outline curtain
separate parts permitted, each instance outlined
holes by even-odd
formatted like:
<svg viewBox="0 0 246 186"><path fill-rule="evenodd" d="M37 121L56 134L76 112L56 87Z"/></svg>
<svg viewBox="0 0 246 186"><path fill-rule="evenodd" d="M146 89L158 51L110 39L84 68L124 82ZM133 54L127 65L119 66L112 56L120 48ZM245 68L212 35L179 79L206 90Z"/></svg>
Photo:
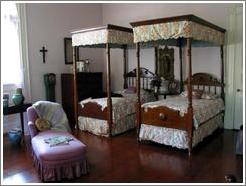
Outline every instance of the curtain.
<svg viewBox="0 0 246 186"><path fill-rule="evenodd" d="M2 21L1 34L1 40L2 38L1 47L1 59L2 71L1 76L2 74L3 93L9 94L10 98L17 88L22 88L24 96L26 101L31 102L30 86L29 69L28 62L27 39L26 25L25 4L18 4L10 2L5 2L2 4L1 23ZM11 98L10 101L11 104Z"/></svg>
<svg viewBox="0 0 246 186"><path fill-rule="evenodd" d="M11 99L13 94L17 88L23 88L23 94L25 98L25 102L31 102L30 86L29 69L27 41L26 9L25 4L21 3L6 2L2 2L1 5L1 54L1 76L3 87L3 94L5 93L9 94L9 104L13 104ZM14 128L20 128L19 114L12 115L8 115L3 117L3 131L4 133ZM24 121L26 124L26 114L24 114Z"/></svg>
<svg viewBox="0 0 246 186"><path fill-rule="evenodd" d="M2 21L2 34L1 36L2 40L1 45L2 51L1 63L2 61L2 80L4 85L11 85L22 86L23 79L22 74L22 67L20 59L19 35L19 17L17 11L17 9L14 3L8 3L2 10L1 23Z"/></svg>
<svg viewBox="0 0 246 186"><path fill-rule="evenodd" d="M27 25L26 8L26 4L22 3L17 3L16 5L19 18L19 37L21 54L20 58L22 66L23 78L23 93L27 102L31 102L32 101L31 92L30 72L29 69L28 50L27 29Z"/></svg>

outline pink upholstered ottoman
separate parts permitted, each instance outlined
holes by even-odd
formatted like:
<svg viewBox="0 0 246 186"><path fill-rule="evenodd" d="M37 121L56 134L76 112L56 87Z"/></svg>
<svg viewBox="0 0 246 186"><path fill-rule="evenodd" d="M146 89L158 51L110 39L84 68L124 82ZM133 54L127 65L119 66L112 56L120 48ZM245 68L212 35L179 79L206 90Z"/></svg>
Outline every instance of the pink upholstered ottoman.
<svg viewBox="0 0 246 186"><path fill-rule="evenodd" d="M33 137L31 142L32 144L33 156L35 165L43 181L59 181L62 179L71 179L77 177L79 177L84 174L87 174L87 164L85 154L86 150L86 146L82 142L78 140L70 134L65 132L61 132L53 131L49 130L49 131L40 132L35 136ZM68 143L70 144L62 144L55 146L50 147L50 145L44 142L44 139L51 138L49 137L59 136L59 135L71 137L74 139Z"/></svg>

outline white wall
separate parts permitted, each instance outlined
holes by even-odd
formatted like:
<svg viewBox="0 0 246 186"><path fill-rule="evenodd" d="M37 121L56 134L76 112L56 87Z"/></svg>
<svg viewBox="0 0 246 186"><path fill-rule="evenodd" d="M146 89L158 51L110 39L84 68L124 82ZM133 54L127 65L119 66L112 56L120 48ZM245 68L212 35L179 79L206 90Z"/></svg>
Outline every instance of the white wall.
<svg viewBox="0 0 246 186"><path fill-rule="evenodd" d="M30 71L31 83L31 91L33 102L40 100L45 100L45 88L43 80L43 75L46 73L55 73L57 78L56 89L56 100L61 103L61 82L60 77L61 73L70 72L70 65L65 65L64 58L64 50L63 37L69 37L71 31L83 28L98 26L102 24L102 8L100 4L52 4L48 4L27 4L27 24L29 52ZM92 71L101 71L103 68L101 59L102 57L102 53L100 49L92 50L94 49L81 49L81 58L91 58L93 61L91 65ZM47 56L45 65L42 61L42 56L39 51L43 45L48 49Z"/></svg>
<svg viewBox="0 0 246 186"><path fill-rule="evenodd" d="M31 89L32 101L45 100L45 88L43 80L43 75L46 73L56 73L56 100L61 103L61 82L60 77L62 73L70 72L70 65L65 65L64 58L64 44L63 37L70 37L70 32L77 29L102 25L102 8L100 4L57 4L59 3L51 4L37 4L31 3L27 5L27 27L28 43L29 57ZM102 58L102 49L81 49L81 58L89 58L93 60L90 67L92 71L102 71L103 67ZM4 133L13 128L20 128L19 113L14 115L4 116L3 121L4 119ZM46 62L44 65L42 61L42 56L39 51L43 45L48 49ZM24 115L25 124L27 123L26 116L26 112ZM28 129L26 125L24 129Z"/></svg>
<svg viewBox="0 0 246 186"><path fill-rule="evenodd" d="M237 6L230 9L229 27L228 32L227 59L227 67L225 72L226 74L226 88L225 86L226 91L225 104L226 106L224 127L228 129L239 129L241 125L246 125L243 121L243 102L244 104L243 96L245 92L243 85L245 83L245 79L243 77L243 68L244 70L243 63L244 65L243 56L243 17L243 6Z"/></svg>
<svg viewBox="0 0 246 186"><path fill-rule="evenodd" d="M103 4L102 9L103 7L103 24L113 24L131 27L129 23L131 22L157 18L174 16L188 14L193 14L213 23L224 28L227 28L228 9L233 4L151 4L125 4ZM218 47L214 47L210 48L193 48L192 53L193 73L200 72L208 72L217 76L220 77L220 68L219 64L220 60L220 53ZM112 65L111 69L112 73L112 77L114 77L112 84L112 89L117 90L122 89L123 85L123 56L120 53L112 55ZM142 49L140 66L146 67L153 71L154 71L154 49ZM135 50L129 50L129 70L136 67L136 59ZM175 47L175 77L179 80L179 59L178 48Z"/></svg>
<svg viewBox="0 0 246 186"><path fill-rule="evenodd" d="M29 56L30 64L32 93L33 101L45 99L45 92L42 74L52 72L57 75L56 96L58 102L61 102L60 74L64 72L69 72L69 65L64 65L64 57L63 38L69 36L69 32L76 29L108 24L108 23L130 27L130 22L149 19L187 14L193 14L201 17L211 22L224 28L227 28L228 9L233 4L148 4L131 4L127 3L115 4L28 4L27 9L27 17L29 49ZM219 54L219 48L214 47L212 48L194 48L192 52L193 68L193 72L206 71L220 77ZM123 51L119 49L112 49L111 54L112 87L113 91L122 89L123 85ZM105 54L103 49L81 49L81 57L94 59L91 65L91 71L103 71L105 80L106 71L105 58ZM141 49L141 66L142 66L154 71L154 49ZM136 67L135 49L131 49L128 54L129 64L129 71ZM179 59L178 48L175 47L175 77L179 80ZM46 65L42 63L42 57L39 51L43 44L48 50Z"/></svg>

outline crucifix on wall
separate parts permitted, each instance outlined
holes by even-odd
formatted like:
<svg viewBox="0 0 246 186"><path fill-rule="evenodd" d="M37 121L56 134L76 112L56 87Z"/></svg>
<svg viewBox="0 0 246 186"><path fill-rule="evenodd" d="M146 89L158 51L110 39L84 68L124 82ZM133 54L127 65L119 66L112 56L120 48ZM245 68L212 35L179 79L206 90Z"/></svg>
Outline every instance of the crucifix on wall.
<svg viewBox="0 0 246 186"><path fill-rule="evenodd" d="M43 56L43 63L45 63L45 58L46 52L49 52L47 51L49 50L45 49L44 45L41 50L38 50L41 52Z"/></svg>

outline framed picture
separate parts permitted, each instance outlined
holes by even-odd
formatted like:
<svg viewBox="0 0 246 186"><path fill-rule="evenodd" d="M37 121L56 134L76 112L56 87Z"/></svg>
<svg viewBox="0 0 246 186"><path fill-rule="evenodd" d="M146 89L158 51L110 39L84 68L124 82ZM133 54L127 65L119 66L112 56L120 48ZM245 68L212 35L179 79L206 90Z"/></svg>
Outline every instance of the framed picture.
<svg viewBox="0 0 246 186"><path fill-rule="evenodd" d="M64 38L64 50L65 64L73 64L73 53L72 42L72 38ZM76 60L77 62L79 59L79 53L77 49L76 55L77 53Z"/></svg>
<svg viewBox="0 0 246 186"><path fill-rule="evenodd" d="M158 48L155 50L156 54L155 53L156 59L156 73L159 77L163 77L166 80L173 80L174 78L174 49L172 48L169 49L166 45L164 49L160 48Z"/></svg>

